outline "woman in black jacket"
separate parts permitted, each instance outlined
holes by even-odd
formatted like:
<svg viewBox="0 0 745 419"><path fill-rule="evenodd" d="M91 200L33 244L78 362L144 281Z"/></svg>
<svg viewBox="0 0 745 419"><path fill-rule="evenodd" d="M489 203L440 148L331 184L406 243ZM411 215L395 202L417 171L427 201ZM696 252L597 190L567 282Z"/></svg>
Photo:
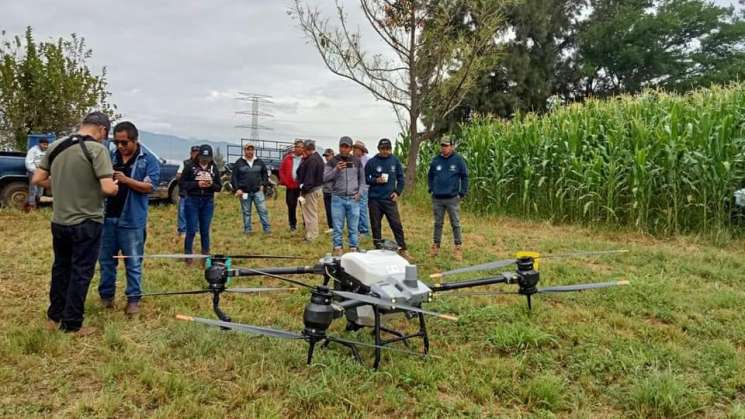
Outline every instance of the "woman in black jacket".
<svg viewBox="0 0 745 419"><path fill-rule="evenodd" d="M197 158L184 166L179 185L185 196L186 237L184 243L184 253L193 255L193 242L196 234L197 226L199 227L201 243L201 254L210 254L210 226L214 211L214 193L221 190L221 182L218 170L213 160L213 151L211 145L201 145Z"/></svg>

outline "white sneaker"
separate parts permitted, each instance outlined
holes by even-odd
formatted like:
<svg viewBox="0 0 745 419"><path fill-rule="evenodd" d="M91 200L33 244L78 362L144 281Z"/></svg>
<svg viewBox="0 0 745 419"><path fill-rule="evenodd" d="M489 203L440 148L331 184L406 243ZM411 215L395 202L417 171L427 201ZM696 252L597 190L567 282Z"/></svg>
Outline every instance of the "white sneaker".
<svg viewBox="0 0 745 419"><path fill-rule="evenodd" d="M333 228L330 228L326 230L326 234L330 234L333 233Z"/></svg>

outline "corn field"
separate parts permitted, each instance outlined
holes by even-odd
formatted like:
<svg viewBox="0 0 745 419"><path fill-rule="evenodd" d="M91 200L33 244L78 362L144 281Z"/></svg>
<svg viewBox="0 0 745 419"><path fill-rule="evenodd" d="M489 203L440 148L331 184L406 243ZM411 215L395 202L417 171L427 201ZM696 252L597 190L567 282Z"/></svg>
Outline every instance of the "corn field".
<svg viewBox="0 0 745 419"><path fill-rule="evenodd" d="M565 106L545 116L521 115L509 122L481 118L463 127L463 138L457 147L468 163L472 181L472 192L468 203L471 208L486 213L501 213L550 219L557 221L629 226L645 231L658 233L713 232L731 227L734 202L733 193L745 185L745 84L736 84L728 87L716 87L683 96L654 92Z"/></svg>

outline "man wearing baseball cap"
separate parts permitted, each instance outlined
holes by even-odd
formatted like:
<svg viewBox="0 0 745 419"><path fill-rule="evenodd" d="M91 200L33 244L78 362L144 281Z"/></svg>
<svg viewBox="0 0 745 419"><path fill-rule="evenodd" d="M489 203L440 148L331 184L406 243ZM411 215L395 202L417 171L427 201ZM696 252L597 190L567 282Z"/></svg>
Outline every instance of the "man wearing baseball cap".
<svg viewBox="0 0 745 419"><path fill-rule="evenodd" d="M185 236L186 232L185 201L186 194L183 189L179 188L178 218L177 233L180 239ZM200 146L198 145L192 145L190 149L190 158L182 161L177 170L175 178L177 182L179 182L185 167L188 163L190 165L194 163L199 152Z"/></svg>
<svg viewBox="0 0 745 419"><path fill-rule="evenodd" d="M370 220L374 246L379 249L383 243L381 220L385 216L393 233L398 246L400 255L410 261L411 257L407 250L403 229L397 205L397 201L404 189L404 173L403 168L398 158L392 154L392 145L390 139L382 138L378 144L378 154L370 159L365 168L365 179L369 187L369 203Z"/></svg>
<svg viewBox="0 0 745 419"><path fill-rule="evenodd" d="M342 136L339 142L339 153L326 164L324 171L324 182L332 182L332 199L333 247L335 256L341 256L343 252L343 232L345 221L348 231L349 249L353 252L358 251L359 230L358 232L360 188L364 183L364 171L359 160L352 153L353 142L349 136Z"/></svg>
<svg viewBox="0 0 745 419"><path fill-rule="evenodd" d="M256 157L254 144L250 143L246 143L244 147L244 156L238 159L234 164L232 170L231 183L233 186L235 196L240 200L244 229L244 234L250 234L252 231L252 205L255 205L264 233L269 234L271 230L268 211L266 205L266 200L262 189L268 182L268 170L262 159Z"/></svg>
<svg viewBox="0 0 745 419"><path fill-rule="evenodd" d="M428 175L428 190L432 197L434 223L433 242L431 249L431 257L439 254L445 211L448 214L453 232L454 248L453 256L459 261L463 258L460 218L460 202L466 195L468 191L468 171L464 159L454 151L452 137L444 136L440 141L441 153L434 158L430 165Z"/></svg>
<svg viewBox="0 0 745 419"><path fill-rule="evenodd" d="M48 325L50 329L58 328L65 332L90 333L92 329L83 327L85 300L99 254L103 228L105 196L115 196L118 190L108 149L101 143L107 138L111 125L108 116L101 112L91 112L83 119L77 134L56 141L49 146L32 177L32 184L55 191L51 229L54 258L52 269L50 291L50 304L47 311Z"/></svg>

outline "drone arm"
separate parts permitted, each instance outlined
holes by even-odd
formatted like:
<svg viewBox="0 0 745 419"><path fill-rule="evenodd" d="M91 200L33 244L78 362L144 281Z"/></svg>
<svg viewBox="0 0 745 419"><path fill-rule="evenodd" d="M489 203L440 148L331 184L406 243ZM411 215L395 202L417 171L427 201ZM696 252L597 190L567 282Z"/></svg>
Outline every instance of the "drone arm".
<svg viewBox="0 0 745 419"><path fill-rule="evenodd" d="M238 267L230 271L230 276L236 277L243 276L261 276L265 273L276 275L309 274L320 274L324 273L324 265L319 264L312 266L291 267L271 268L258 268L254 269L248 268L242 268Z"/></svg>
<svg viewBox="0 0 745 419"><path fill-rule="evenodd" d="M459 289L503 283L510 283L512 278L503 274L497 276L464 281L436 284L430 287L433 292L449 291Z"/></svg>

